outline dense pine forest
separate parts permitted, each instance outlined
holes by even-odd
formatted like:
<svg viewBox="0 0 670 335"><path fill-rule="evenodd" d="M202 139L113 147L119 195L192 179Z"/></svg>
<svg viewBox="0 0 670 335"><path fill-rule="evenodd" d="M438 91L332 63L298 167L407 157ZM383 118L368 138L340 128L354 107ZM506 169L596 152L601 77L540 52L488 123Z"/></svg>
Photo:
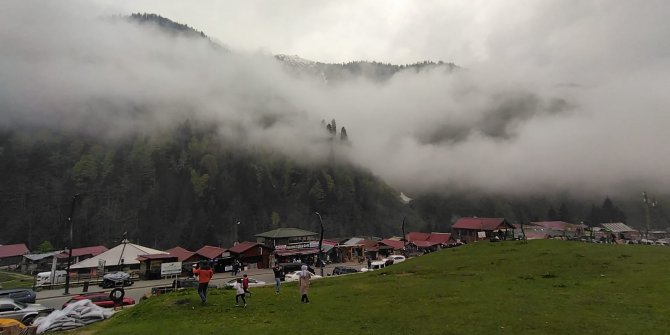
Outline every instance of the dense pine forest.
<svg viewBox="0 0 670 335"><path fill-rule="evenodd" d="M126 231L132 241L159 248L167 248L177 245L196 248L204 244L228 246L235 240L250 240L257 233L279 227L298 227L319 232L318 211L323 217L326 235L331 237L400 235L400 222L406 217L409 230L449 231L451 224L460 216L505 217L514 222L561 220L595 225L602 222L632 222L635 227L643 223L642 205L629 203L625 211L608 198L601 203L593 204L564 197L521 197L463 194L427 194L418 196L408 204L402 203L399 193L369 172L333 158L326 162L310 164L299 163L275 152L250 148L240 149L235 143L225 143L213 128L186 120L173 130L151 135L135 135L114 139L100 139L90 135L57 132L44 129L3 130L0 134L0 243L26 243L33 249L46 240L56 247L66 247L69 228L67 219L70 213L73 195L78 194L73 217L75 245L115 245ZM346 133L333 131L334 124L325 124L324 132L332 134L332 146L347 145ZM664 212L654 211L652 215L653 226L664 227L669 221Z"/></svg>
<svg viewBox="0 0 670 335"><path fill-rule="evenodd" d="M401 201L398 193L366 171L335 161L312 165L298 164L282 155L257 149L241 149L220 139L213 128L192 125L191 121L186 121L173 130L159 135L137 135L123 139L105 140L74 134L61 134L46 130L18 131L2 131L0 138L0 172L2 176L0 218L1 243L24 242L33 247L46 240L57 246L63 246L67 237L71 198L78 193L73 220L76 245L114 245L126 231L133 241L161 248L179 245L197 247L204 244L229 246L235 238L252 239L253 234L280 227L297 227L318 231L319 223L315 211L321 213L329 236L394 234L391 225L411 214Z"/></svg>

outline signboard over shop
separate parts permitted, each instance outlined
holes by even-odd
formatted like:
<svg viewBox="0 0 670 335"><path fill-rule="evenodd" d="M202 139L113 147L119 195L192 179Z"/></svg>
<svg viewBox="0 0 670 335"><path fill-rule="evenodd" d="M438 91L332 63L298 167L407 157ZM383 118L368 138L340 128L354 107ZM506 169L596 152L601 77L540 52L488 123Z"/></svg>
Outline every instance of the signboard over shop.
<svg viewBox="0 0 670 335"><path fill-rule="evenodd" d="M308 241L306 242L290 243L286 245L276 245L275 248L277 250L303 249L310 248L318 248L318 241Z"/></svg>

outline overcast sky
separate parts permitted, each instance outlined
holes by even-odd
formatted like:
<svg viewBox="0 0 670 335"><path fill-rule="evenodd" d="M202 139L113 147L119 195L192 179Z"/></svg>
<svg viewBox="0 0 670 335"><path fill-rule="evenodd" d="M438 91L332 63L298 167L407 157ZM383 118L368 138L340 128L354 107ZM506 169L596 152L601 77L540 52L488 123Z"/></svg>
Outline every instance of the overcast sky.
<svg viewBox="0 0 670 335"><path fill-rule="evenodd" d="M487 191L537 193L554 190L608 194L646 190L666 193L670 185L670 116L668 92L670 74L670 1L585 0L535 1L401 1L169 1L105 0L54 4L29 0L0 2L0 125L18 122L55 123L106 124L105 131L138 128L138 124L156 126L193 115L220 122L222 137L246 138L250 143L264 143L298 158L317 158L322 148L305 144L318 142L318 121L334 118L347 128L353 145L347 154L352 161L371 170L399 189L417 192L434 188L474 188ZM466 70L450 74L439 71L400 73L384 84L360 80L331 87L314 80L290 76L269 55L281 53L329 63L359 60L405 63L427 60L453 62ZM200 30L234 51L223 56L205 43L166 36L156 29L100 19L135 12L155 13ZM257 120L269 113L283 120L270 127L259 127ZM133 110L139 106L153 112L139 120Z"/></svg>

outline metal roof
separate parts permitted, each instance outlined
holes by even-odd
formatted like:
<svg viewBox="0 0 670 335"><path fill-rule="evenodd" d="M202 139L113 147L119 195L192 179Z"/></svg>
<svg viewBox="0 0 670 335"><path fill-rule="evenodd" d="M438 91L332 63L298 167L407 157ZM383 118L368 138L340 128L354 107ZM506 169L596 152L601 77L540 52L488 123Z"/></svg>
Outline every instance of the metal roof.
<svg viewBox="0 0 670 335"><path fill-rule="evenodd" d="M606 229L610 231L616 233L623 232L627 232L638 231L624 224L625 223L602 223L601 226Z"/></svg>
<svg viewBox="0 0 670 335"><path fill-rule="evenodd" d="M298 237L315 236L319 234L317 233L297 228L280 228L273 230L254 235L256 237L261 237L271 239L276 239L294 237Z"/></svg>

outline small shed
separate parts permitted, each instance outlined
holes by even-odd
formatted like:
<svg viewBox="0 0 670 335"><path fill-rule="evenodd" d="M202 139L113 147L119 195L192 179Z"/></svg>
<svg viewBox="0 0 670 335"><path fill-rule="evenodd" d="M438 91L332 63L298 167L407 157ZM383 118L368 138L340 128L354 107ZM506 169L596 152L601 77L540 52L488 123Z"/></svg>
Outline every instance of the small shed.
<svg viewBox="0 0 670 335"><path fill-rule="evenodd" d="M270 259L273 250L269 247L263 244L256 242L245 241L237 244L228 250L231 256L238 259L241 263L246 264L252 268L270 268Z"/></svg>
<svg viewBox="0 0 670 335"><path fill-rule="evenodd" d="M145 255L140 255L136 258L140 263L139 274L141 278L146 280L161 279L161 267L163 263L170 263L178 261L178 257L170 254L149 254Z"/></svg>
<svg viewBox="0 0 670 335"><path fill-rule="evenodd" d="M21 244L0 245L0 267L4 267L15 268L19 267L23 259L23 255L29 254L29 250L24 243L19 243Z"/></svg>
<svg viewBox="0 0 670 335"><path fill-rule="evenodd" d="M469 217L458 219L452 226L452 234L458 239L468 242L492 238L497 236L503 239L513 237L514 229L513 225L508 222L505 218L488 218Z"/></svg>

